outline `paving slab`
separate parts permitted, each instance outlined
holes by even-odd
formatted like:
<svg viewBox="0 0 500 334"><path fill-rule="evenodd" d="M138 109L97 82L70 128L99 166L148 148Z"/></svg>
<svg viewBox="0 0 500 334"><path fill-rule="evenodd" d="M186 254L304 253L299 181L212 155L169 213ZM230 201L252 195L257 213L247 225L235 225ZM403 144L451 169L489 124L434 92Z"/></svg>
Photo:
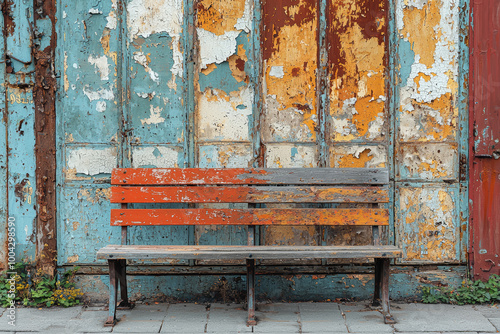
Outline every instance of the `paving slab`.
<svg viewBox="0 0 500 334"><path fill-rule="evenodd" d="M300 319L302 333L348 333L345 323L345 319L342 317L339 304L335 303L299 303Z"/></svg>
<svg viewBox="0 0 500 334"><path fill-rule="evenodd" d="M346 325L349 331L349 332L364 333L372 332L385 333L392 333L394 330L392 326L384 323L384 318L382 314L378 309L362 303L351 303L347 304L341 304L340 309L345 317Z"/></svg>
<svg viewBox="0 0 500 334"><path fill-rule="evenodd" d="M204 333L206 328L208 311L206 305L196 304L171 304L168 308L160 333Z"/></svg>
<svg viewBox="0 0 500 334"><path fill-rule="evenodd" d="M500 332L500 318L489 318L490 323L494 326L496 330Z"/></svg>
<svg viewBox="0 0 500 334"><path fill-rule="evenodd" d="M462 332L472 331L491 332L496 331L495 327L478 311L471 306L461 306L438 304L434 305L413 303L411 304L393 304L392 310L392 314L397 322L393 327L399 332L430 332L434 331L451 332L455 331Z"/></svg>
<svg viewBox="0 0 500 334"><path fill-rule="evenodd" d="M16 326L14 327L7 323L11 320L7 317L9 312L4 312L0 318L0 331L12 331L13 329L17 332L42 331L48 330L59 331L59 330L63 331L66 325L69 320L77 317L82 311L82 306L77 307L63 308L58 307L38 309L39 308L16 308Z"/></svg>
<svg viewBox="0 0 500 334"><path fill-rule="evenodd" d="M474 305L473 308L478 311L486 317L489 318L500 318L500 305Z"/></svg>
<svg viewBox="0 0 500 334"><path fill-rule="evenodd" d="M81 333L85 332L94 333L106 333L112 331L112 327L104 327L104 324L108 316L108 311L103 310L101 307L100 310L95 309L90 311L85 309L75 318L70 319L66 324L66 328L70 329L74 333Z"/></svg>
<svg viewBox="0 0 500 334"><path fill-rule="evenodd" d="M138 305L131 310L117 310L117 315L118 323L113 328L113 332L124 333L137 333L152 332L159 333L166 315L168 304L164 303L159 304L145 305L144 304Z"/></svg>
<svg viewBox="0 0 500 334"><path fill-rule="evenodd" d="M252 326L247 326L246 323L248 316L247 310L244 309L242 305L234 304L215 304L215 303L210 306L206 330L207 333L221 333L226 332L239 333L252 332Z"/></svg>
<svg viewBox="0 0 500 334"><path fill-rule="evenodd" d="M254 333L298 333L301 329L299 321L299 308L298 304L276 303L272 304L260 304L256 315L258 322L254 329Z"/></svg>

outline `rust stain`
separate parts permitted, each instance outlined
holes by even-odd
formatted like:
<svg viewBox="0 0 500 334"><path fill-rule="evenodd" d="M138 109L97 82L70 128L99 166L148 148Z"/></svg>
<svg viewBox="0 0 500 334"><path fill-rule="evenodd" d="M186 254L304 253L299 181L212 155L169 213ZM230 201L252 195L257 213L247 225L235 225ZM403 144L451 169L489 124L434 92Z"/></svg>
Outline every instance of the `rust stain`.
<svg viewBox="0 0 500 334"><path fill-rule="evenodd" d="M233 55L228 58L228 62L231 70L232 76L239 82L245 81L245 83L249 83L249 78L245 71L245 64L248 60L245 49L243 44L239 44L237 48L237 54ZM206 74L203 71L201 72Z"/></svg>
<svg viewBox="0 0 500 334"><path fill-rule="evenodd" d="M52 26L52 35L42 37L51 41L43 50L39 45L35 45L33 50L35 70L35 84L33 88L33 98L35 106L35 129L36 137L35 150L36 156L37 224L36 235L41 237L36 238L37 248L36 254L37 260L37 267L47 274L53 275L56 268L57 250L55 209L56 205L56 120L55 99L57 87L54 59L56 52L57 31L56 26L56 1L49 1L35 0L33 9L35 26L37 26L37 21L49 19Z"/></svg>
<svg viewBox="0 0 500 334"><path fill-rule="evenodd" d="M15 30L15 25L13 11L14 1L12 0L4 0L1 6L4 19L4 25L3 30L5 35L7 36L11 36L14 34Z"/></svg>
<svg viewBox="0 0 500 334"><path fill-rule="evenodd" d="M340 141L349 141L358 137L366 137L370 139L379 139L383 137L383 125L387 116L385 115L386 95L385 78L387 62L387 50L385 40L387 33L386 12L387 2L383 0L375 1L349 1L334 1L328 2L327 16L330 29L327 31L329 44L328 69L331 75L330 100L330 113L334 119L333 124L335 129L332 133L333 140ZM370 125L377 125L371 129Z"/></svg>
<svg viewBox="0 0 500 334"><path fill-rule="evenodd" d="M315 141L316 111L316 77L318 48L317 44L318 10L316 1L308 0L295 1L291 0L271 1L263 1L263 15L264 27L261 40L262 56L265 64L264 68L268 99L275 96L276 101L275 112L286 111L284 114L300 115L300 123L305 125L309 129L308 140ZM289 117L285 115L278 121L283 123L290 122Z"/></svg>

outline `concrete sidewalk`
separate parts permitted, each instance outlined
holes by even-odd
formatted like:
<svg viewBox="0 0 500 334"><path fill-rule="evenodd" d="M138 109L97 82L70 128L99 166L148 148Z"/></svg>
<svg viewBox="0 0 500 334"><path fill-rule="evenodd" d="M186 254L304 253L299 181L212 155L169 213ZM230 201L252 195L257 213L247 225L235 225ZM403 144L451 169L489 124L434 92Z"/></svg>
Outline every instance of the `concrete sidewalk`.
<svg viewBox="0 0 500 334"><path fill-rule="evenodd" d="M48 333L102 333L106 332L121 333L268 333L460 333L500 333L500 305L465 306L392 303L392 313L397 321L395 325L384 325L382 315L377 308L372 308L368 301L352 303L290 303L258 304L258 325L251 327L245 326L246 312L241 305L227 304L154 304L150 305L140 304L130 311L118 311L119 323L112 328L102 326L108 314L103 307L82 307L42 309L24 308L16 309L16 327L8 325L8 311L0 308L0 332L17 333L37 332Z"/></svg>

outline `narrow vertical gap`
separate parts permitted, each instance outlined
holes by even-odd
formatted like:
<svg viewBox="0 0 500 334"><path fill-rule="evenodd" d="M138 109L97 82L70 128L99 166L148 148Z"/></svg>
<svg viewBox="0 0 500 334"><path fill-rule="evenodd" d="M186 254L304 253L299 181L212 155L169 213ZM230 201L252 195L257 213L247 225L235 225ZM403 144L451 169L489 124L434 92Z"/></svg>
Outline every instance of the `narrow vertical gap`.
<svg viewBox="0 0 500 334"><path fill-rule="evenodd" d="M117 8L118 14L117 16L121 18L118 22L119 39L121 43L119 50L122 53L116 58L123 61L122 63L117 65L117 91L119 98L118 108L121 118L119 130L120 130L118 145L119 152L118 167L131 167L132 163L129 128L130 120L130 107L127 100L130 94L131 78L126 74L128 70L129 58L127 43L129 37L126 24L127 20L127 13L125 0L119 0Z"/></svg>
<svg viewBox="0 0 500 334"><path fill-rule="evenodd" d="M327 123L329 107L329 85L330 87L328 64L327 37L327 3L328 0L319 0L318 40L318 57L317 61L318 65L317 78L317 90L316 94L317 98L318 126L317 145L319 149L319 158L318 167L323 168L329 166L329 156L327 140ZM328 227L320 225L318 228L319 245L326 246L327 242ZM327 259L321 259L321 265L327 265ZM332 207L328 204L323 204L322 207Z"/></svg>
<svg viewBox="0 0 500 334"><path fill-rule="evenodd" d="M8 96L7 86L6 65L7 34L7 29L4 17L8 12L4 9L5 3L3 0L1 4L2 8L2 12L3 50L1 66L4 68L2 72L4 76L2 79L4 83L2 87L4 96L4 113L2 116L5 127L5 152L1 152L5 154L5 167L6 171L5 178L5 186L6 190L5 199L5 229L2 234L3 236L2 241L7 240L6 236L8 235L8 225L7 220L10 214L9 199L10 188L9 185L9 156L8 151L9 146L8 129L9 119ZM8 242L2 242L3 248L2 253L5 254L2 261L2 266L3 264L7 270L8 260Z"/></svg>
<svg viewBox="0 0 500 334"><path fill-rule="evenodd" d="M186 114L186 125L184 141L184 167L197 167L195 135L195 114L196 102L195 83L198 79L197 67L198 55L198 49L195 25L197 12L196 7L197 0L186 0L184 8L184 17L188 19L183 29L184 39L184 51L186 62L186 69L187 93L188 99ZM196 242L196 229L194 225L188 225L187 230L188 236L187 245L194 245ZM193 266L197 263L191 258L188 262L189 266ZM192 208L196 207L196 204L188 204L188 207Z"/></svg>

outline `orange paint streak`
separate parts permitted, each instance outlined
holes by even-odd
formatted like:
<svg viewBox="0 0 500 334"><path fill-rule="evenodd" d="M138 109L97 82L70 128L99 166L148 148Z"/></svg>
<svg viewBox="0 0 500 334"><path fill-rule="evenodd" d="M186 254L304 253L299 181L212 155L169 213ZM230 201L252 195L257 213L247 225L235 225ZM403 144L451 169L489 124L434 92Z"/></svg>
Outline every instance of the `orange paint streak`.
<svg viewBox="0 0 500 334"><path fill-rule="evenodd" d="M111 226L182 225L286 225L290 226L295 225L303 226L310 225L360 225L364 226L377 225L387 226L389 222L389 209L313 209L308 209L111 209Z"/></svg>

